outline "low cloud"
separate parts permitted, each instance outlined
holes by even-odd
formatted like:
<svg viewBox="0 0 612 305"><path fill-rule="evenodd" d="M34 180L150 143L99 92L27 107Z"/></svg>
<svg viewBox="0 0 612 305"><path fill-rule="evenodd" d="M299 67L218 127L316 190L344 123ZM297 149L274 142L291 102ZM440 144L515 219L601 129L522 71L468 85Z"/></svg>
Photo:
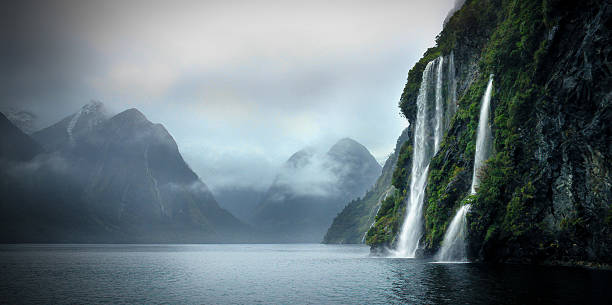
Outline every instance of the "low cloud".
<svg viewBox="0 0 612 305"><path fill-rule="evenodd" d="M99 99L115 112L136 106L152 121L163 124L174 138L188 162L211 189L239 185L261 189L270 184L277 170L290 155L303 147L345 137L351 137L364 144L380 162L391 152L406 122L399 114L397 106L408 71L425 50L432 45L453 0L414 1L262 1L88 1L66 0L36 1L13 1L0 12L2 45L0 49L0 110L9 107L32 112L39 117L38 126L47 126L74 112L90 99Z"/></svg>
<svg viewBox="0 0 612 305"><path fill-rule="evenodd" d="M304 165L296 167L288 166L283 167L280 172L275 181L275 185L288 189L291 195L300 196L307 196L328 197L338 194L341 172L336 170L341 166L332 160L325 154L315 153L306 160L304 160ZM280 201L285 198L273 198Z"/></svg>

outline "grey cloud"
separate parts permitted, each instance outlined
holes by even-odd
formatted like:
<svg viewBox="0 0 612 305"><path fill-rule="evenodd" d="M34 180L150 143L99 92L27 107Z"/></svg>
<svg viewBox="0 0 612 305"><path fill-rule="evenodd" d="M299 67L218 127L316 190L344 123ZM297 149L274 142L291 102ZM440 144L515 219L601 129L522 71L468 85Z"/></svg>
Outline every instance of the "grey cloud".
<svg viewBox="0 0 612 305"><path fill-rule="evenodd" d="M365 144L381 162L393 148L397 137L407 122L398 113L397 103L410 67L433 41L453 0L432 1L90 1L20 1L12 4L0 13L5 26L0 31L4 43L0 48L0 109L11 107L38 115L40 127L48 125L74 112L90 99L102 100L114 113L134 106L143 111L151 121L164 124L176 140L187 161L212 189L234 184L260 187L291 154L307 145L322 145L347 136Z"/></svg>

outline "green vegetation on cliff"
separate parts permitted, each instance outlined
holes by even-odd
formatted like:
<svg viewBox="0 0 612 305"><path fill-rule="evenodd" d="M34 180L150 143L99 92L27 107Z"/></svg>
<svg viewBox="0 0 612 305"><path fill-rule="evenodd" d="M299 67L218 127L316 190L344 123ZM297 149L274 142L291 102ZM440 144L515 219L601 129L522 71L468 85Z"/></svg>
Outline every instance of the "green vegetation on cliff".
<svg viewBox="0 0 612 305"><path fill-rule="evenodd" d="M424 206L425 228L421 246L426 254L433 254L439 247L448 224L459 207L467 201L473 203L468 218L469 252L472 259L492 261L610 261L612 254L612 233L610 219L612 199L612 112L610 99L611 85L609 65L610 51L610 5L602 1L569 1L469 0L450 19L437 39L436 47L430 48L411 70L399 105L407 119L413 123L416 111L416 101L425 64L439 56L454 53L457 68L458 92L458 108L439 151L430 163ZM368 233L368 243L375 249L392 244L403 219L409 180L412 149L401 149L394 175L397 191L384 202L376 218L376 224ZM469 195L480 104L489 74L495 74L491 124L494 135L494 152L481 173L481 183L476 196Z"/></svg>
<svg viewBox="0 0 612 305"><path fill-rule="evenodd" d="M383 201L394 193L394 186L397 179L396 174L402 171L395 171L396 164L400 165L406 161L398 160L401 151L405 146L404 144L412 138L410 129L406 128L402 133L398 139L395 150L389 157L385 163L380 176L372 188L367 192L363 198L359 198L350 202L336 217L327 232L322 243L329 243L352 244L363 243L365 234L370 228L375 219L377 212Z"/></svg>

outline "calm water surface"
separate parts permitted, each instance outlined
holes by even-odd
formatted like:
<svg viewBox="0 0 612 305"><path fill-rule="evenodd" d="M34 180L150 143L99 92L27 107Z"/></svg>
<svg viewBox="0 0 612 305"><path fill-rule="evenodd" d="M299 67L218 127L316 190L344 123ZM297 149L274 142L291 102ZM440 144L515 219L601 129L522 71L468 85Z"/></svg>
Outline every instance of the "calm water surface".
<svg viewBox="0 0 612 305"><path fill-rule="evenodd" d="M41 303L46 304L69 303L120 303L255 304L261 303L366 304L408 303L413 304L517 304L534 303L587 304L591 303L612 304L612 272L588 270L579 268L522 266L516 265L492 266L480 264L434 264L424 260L381 258L371 258L367 247L308 244L284 245L0 245L0 303Z"/></svg>

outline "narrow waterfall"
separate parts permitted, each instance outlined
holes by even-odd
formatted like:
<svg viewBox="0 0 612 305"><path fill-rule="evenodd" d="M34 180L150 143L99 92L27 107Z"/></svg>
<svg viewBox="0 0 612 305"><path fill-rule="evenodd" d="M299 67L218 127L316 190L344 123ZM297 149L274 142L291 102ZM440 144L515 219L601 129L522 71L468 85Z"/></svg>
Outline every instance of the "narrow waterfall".
<svg viewBox="0 0 612 305"><path fill-rule="evenodd" d="M438 64L436 80L435 99L435 121L434 144L434 154L439 150L439 147L443 137L444 127L445 127L443 106L442 91L443 61L444 57L438 57Z"/></svg>
<svg viewBox="0 0 612 305"><path fill-rule="evenodd" d="M467 221L466 217L471 205L467 204L459 209L453 218L446 232L443 240L441 249L436 256L436 261L445 262L467 261L466 246ZM471 194L475 194L479 181L478 173L483 163L490 155L492 142L491 129L489 122L490 103L493 81L493 76L491 73L485 93L482 99L478 126L473 174L471 189Z"/></svg>
<svg viewBox="0 0 612 305"><path fill-rule="evenodd" d="M492 137L491 127L489 123L490 102L493 82L493 74L491 74L489 80L485 93L482 99L479 120L477 135L475 156L473 170L473 174L471 188L471 194L475 194L480 181L479 180L479 171L483 164L489 157L491 151Z"/></svg>
<svg viewBox="0 0 612 305"><path fill-rule="evenodd" d="M393 252L393 256L413 258L416 254L422 233L423 221L422 211L425 187L427 179L429 163L437 150L444 133L444 108L442 104L442 72L443 58L441 57L428 63L424 71L417 101L417 113L415 125L410 191L406 204L406 215L402 225L396 250ZM431 106L431 102L435 102L435 113L430 114L428 110ZM435 79L435 87L430 85L434 82L433 67L437 63ZM430 99L432 87L434 87L434 101Z"/></svg>
<svg viewBox="0 0 612 305"><path fill-rule="evenodd" d="M447 91L448 89L447 102L447 109L445 126L447 129L450 127L450 123L452 118L456 112L457 104L457 95L456 91L457 89L457 85L456 72L454 62L454 53L455 52L451 51L448 61L448 73L447 80L448 84Z"/></svg>
<svg viewBox="0 0 612 305"><path fill-rule="evenodd" d="M435 259L440 262L463 261L467 260L465 239L467 230L466 215L471 205L467 204L459 209L452 220L443 240L442 247L437 255Z"/></svg>

